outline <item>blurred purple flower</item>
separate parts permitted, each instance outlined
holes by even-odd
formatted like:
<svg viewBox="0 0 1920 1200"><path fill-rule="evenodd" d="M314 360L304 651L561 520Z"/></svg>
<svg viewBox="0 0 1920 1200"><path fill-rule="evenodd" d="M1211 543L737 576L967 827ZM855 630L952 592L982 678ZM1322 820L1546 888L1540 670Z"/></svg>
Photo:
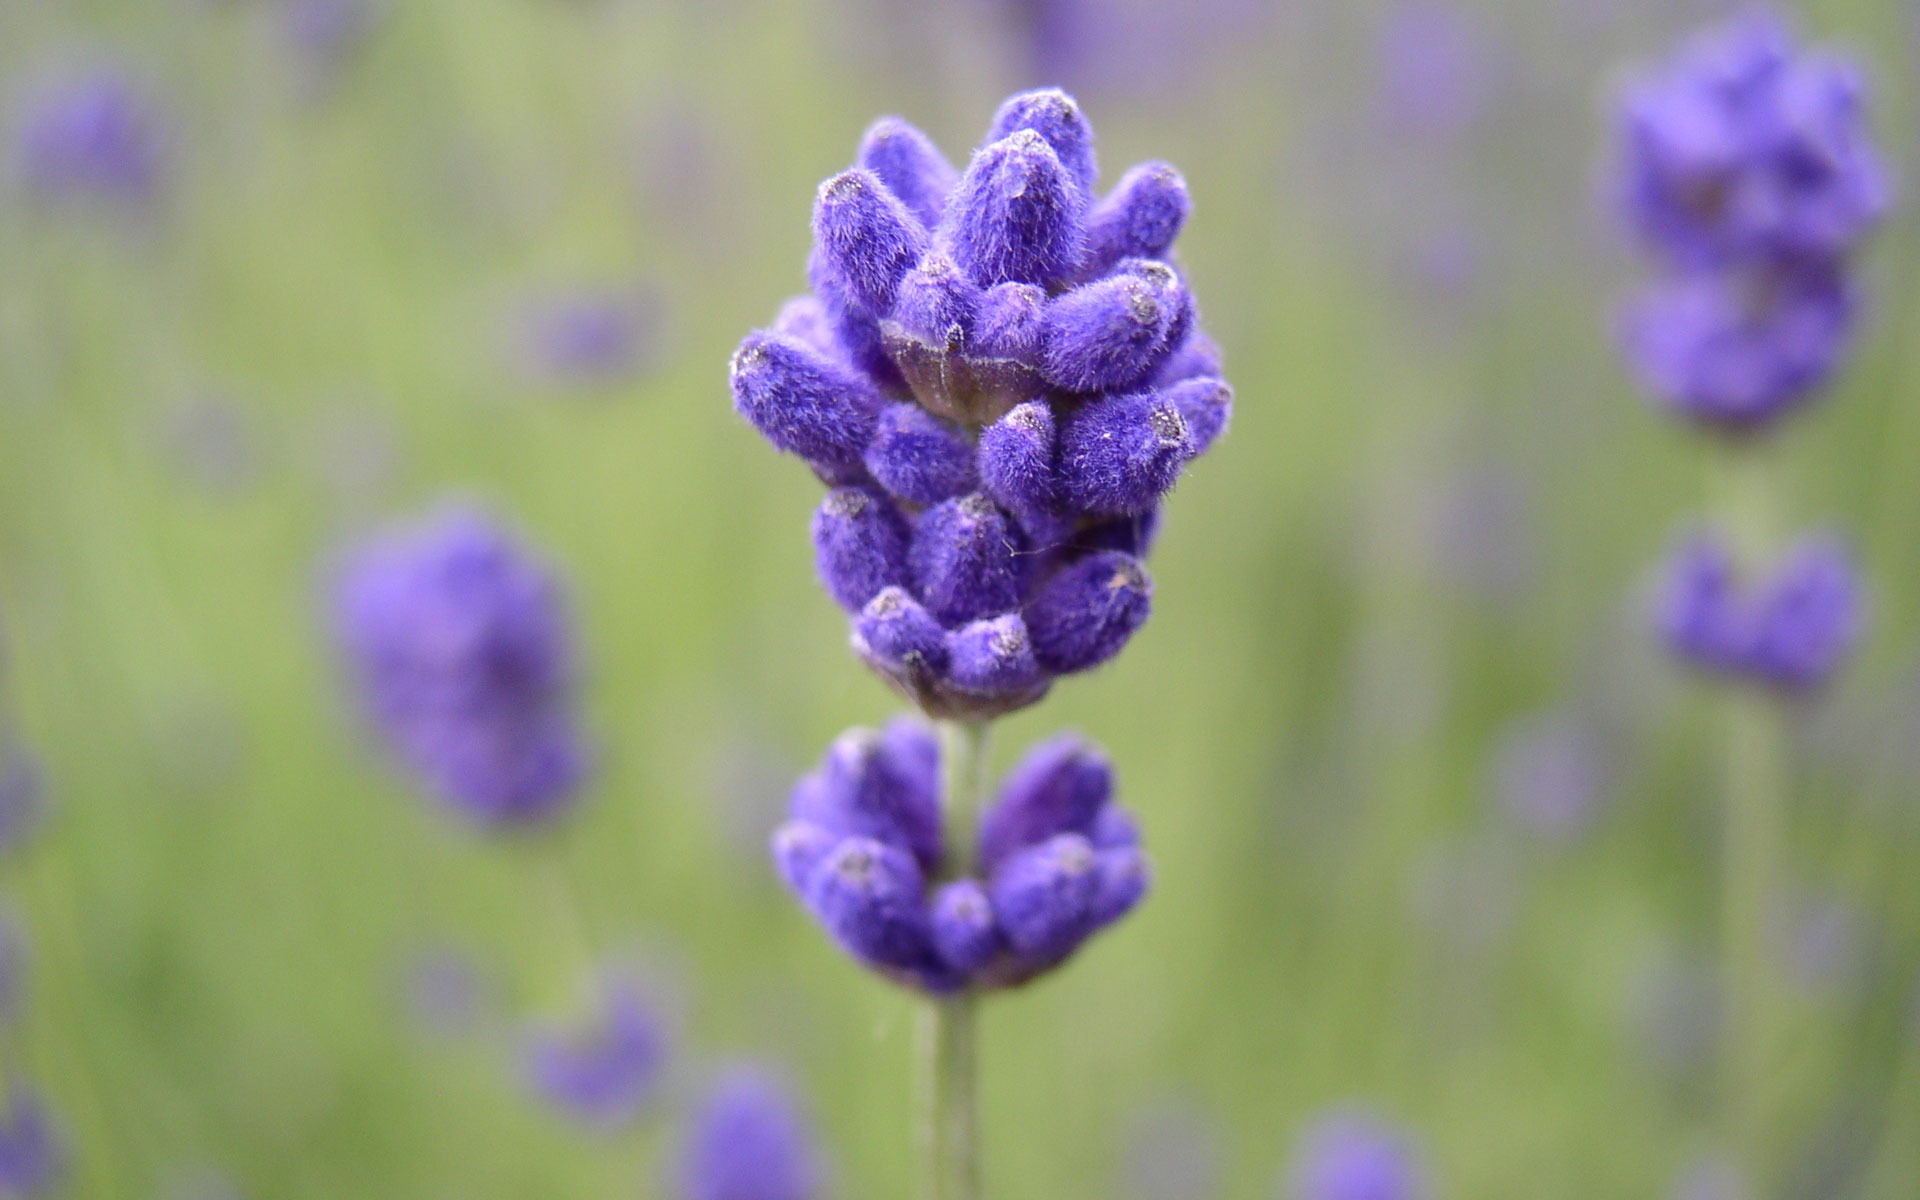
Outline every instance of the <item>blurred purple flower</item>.
<svg viewBox="0 0 1920 1200"><path fill-rule="evenodd" d="M1625 998L1628 1033L1653 1069L1670 1082L1691 1085L1705 1082L1720 1038L1721 1002L1718 980L1708 963L1698 956L1668 948L1642 965L1629 979Z"/></svg>
<svg viewBox="0 0 1920 1200"><path fill-rule="evenodd" d="M373 0L280 0L277 16L278 32L281 42L316 84L338 71L348 57L366 41L377 25L380 15Z"/></svg>
<svg viewBox="0 0 1920 1200"><path fill-rule="evenodd" d="M37 757L11 733L0 733L0 856L17 848L36 832L45 817L47 808L45 780Z"/></svg>
<svg viewBox="0 0 1920 1200"><path fill-rule="evenodd" d="M795 1096L781 1080L761 1068L733 1067L718 1080L694 1112L680 1159L676 1193L680 1200L814 1200L822 1194L823 1167L814 1134Z"/></svg>
<svg viewBox="0 0 1920 1200"><path fill-rule="evenodd" d="M148 101L122 72L103 66L81 75L55 80L27 98L17 133L16 149L21 177L32 192L47 200L87 197L125 203L150 202L162 185L165 166L165 146L160 120Z"/></svg>
<svg viewBox="0 0 1920 1200"><path fill-rule="evenodd" d="M1863 81L1857 66L1842 57L1803 50L1779 14L1758 6L1692 39L1663 70L1640 78L1623 96L1621 184L1625 214L1642 239L1677 265L1719 265L1734 261L1831 260L1852 250L1881 217L1888 203L1888 182L1866 128Z"/></svg>
<svg viewBox="0 0 1920 1200"><path fill-rule="evenodd" d="M472 822L488 827L526 826L552 817L575 799L587 770L586 753L576 722L572 630L558 578L504 527L473 507L453 506L369 540L350 553L335 579L335 629L367 710L387 744L435 795Z"/></svg>
<svg viewBox="0 0 1920 1200"><path fill-rule="evenodd" d="M1569 712L1550 712L1514 721L1498 736L1491 771L1491 790L1504 816L1526 834L1548 844L1565 846L1578 838L1592 827L1614 774L1610 748L1592 724Z"/></svg>
<svg viewBox="0 0 1920 1200"><path fill-rule="evenodd" d="M616 383L655 367L663 343L664 303L656 295L582 289L548 294L529 301L521 313L520 349L527 372L537 380L554 386L602 386Z"/></svg>
<svg viewBox="0 0 1920 1200"><path fill-rule="evenodd" d="M530 1085L556 1109L588 1126L607 1130L631 1122L657 1094L664 1079L669 1043L667 1032L653 1005L635 979L612 971L601 980L595 998L597 1008L586 1025L568 1029L540 1025L529 1033L525 1050L525 1067Z"/></svg>
<svg viewBox="0 0 1920 1200"><path fill-rule="evenodd" d="M1302 1134L1294 1149L1284 1200L1424 1200L1432 1194L1428 1170L1409 1133L1357 1108L1338 1109L1318 1119Z"/></svg>
<svg viewBox="0 0 1920 1200"><path fill-rule="evenodd" d="M49 1195L58 1189L65 1173L67 1154L65 1145L37 1092L19 1085L10 1078L5 1114L0 1116L0 1197L21 1198Z"/></svg>
<svg viewBox="0 0 1920 1200"><path fill-rule="evenodd" d="M1670 653L1689 665L1717 675L1750 680L1788 691L1807 691L1823 686L1853 650L1864 622L1862 586L1848 548L1835 537L1808 537L1791 548L1767 577L1749 582L1738 575L1731 547L1714 531L1700 531L1682 542L1670 558L1657 611L1659 626Z"/></svg>
<svg viewBox="0 0 1920 1200"><path fill-rule="evenodd" d="M1869 919L1858 904L1839 893L1805 890L1784 892L1774 898L1773 922L1776 942L1790 981L1806 993L1823 996L1838 996L1856 993L1869 979L1873 947Z"/></svg>

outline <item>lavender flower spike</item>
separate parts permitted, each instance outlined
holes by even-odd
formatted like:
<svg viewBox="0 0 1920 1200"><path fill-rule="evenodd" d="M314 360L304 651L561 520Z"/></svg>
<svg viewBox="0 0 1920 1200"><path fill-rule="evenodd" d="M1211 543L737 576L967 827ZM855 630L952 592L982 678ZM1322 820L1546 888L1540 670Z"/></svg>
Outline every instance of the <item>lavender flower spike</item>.
<svg viewBox="0 0 1920 1200"><path fill-rule="evenodd" d="M505 528L477 509L455 506L377 536L350 552L335 575L334 608L338 640L371 723L388 749L437 797L472 823L491 828L525 826L549 819L572 802L586 774L586 754L574 713L572 633L558 579Z"/></svg>
<svg viewBox="0 0 1920 1200"><path fill-rule="evenodd" d="M1326 1115L1305 1131L1296 1147L1284 1200L1426 1200L1433 1195L1425 1166L1408 1136L1361 1110L1344 1109Z"/></svg>
<svg viewBox="0 0 1920 1200"><path fill-rule="evenodd" d="M934 783L941 763L929 730L903 719L881 735L857 730L834 744L821 767L795 787L788 821L774 834L773 853L780 872L822 925L852 957L902 985L936 994L1016 986L1060 964L1094 933L1112 924L1138 904L1150 884L1150 871L1131 818L1113 802L1113 770L1097 748L1070 734L1040 744L1017 765L980 819L977 864L954 862L940 836ZM852 757L865 764L856 782L845 765Z"/></svg>
<svg viewBox="0 0 1920 1200"><path fill-rule="evenodd" d="M1839 541L1829 538L1807 539L1791 550L1769 577L1749 583L1738 576L1728 547L1709 532L1684 541L1670 560L1659 614L1661 629L1671 651L1685 662L1716 675L1746 679L1789 692L1812 690L1824 684L1845 659L1858 637L1863 619L1861 589L1851 555Z"/></svg>
<svg viewBox="0 0 1920 1200"><path fill-rule="evenodd" d="M163 130L155 111L127 77L113 69L100 69L88 74L52 83L30 98L16 136L17 166L30 191L47 200L95 199L124 204L143 204L152 200L164 182L166 160Z"/></svg>
<svg viewBox="0 0 1920 1200"><path fill-rule="evenodd" d="M66 1145L37 1092L24 1087L15 1088L10 1080L6 1112L0 1115L0 1196L21 1198L54 1195L59 1188L66 1173L68 1154Z"/></svg>
<svg viewBox="0 0 1920 1200"><path fill-rule="evenodd" d="M883 118L866 133L855 166L822 184L814 216L816 243L807 272L816 294L790 301L771 328L750 334L732 360L735 408L777 447L804 460L833 491L813 526L822 582L851 618L853 647L871 668L930 717L983 720L1035 703L1055 678L1107 661L1147 617L1150 586L1143 565L1160 504L1182 474L1226 431L1232 400L1215 345L1201 332L1188 283L1173 260L1174 242L1192 211L1187 186L1173 167L1156 161L1133 168L1100 198L1091 127L1074 99L1054 89L1010 97L967 167L957 174L923 134L898 118Z"/></svg>
<svg viewBox="0 0 1920 1200"><path fill-rule="evenodd" d="M816 1200L822 1193L824 1169L813 1132L790 1089L774 1075L755 1067L734 1067L721 1077L695 1111L680 1158L675 1194L682 1200Z"/></svg>
<svg viewBox="0 0 1920 1200"><path fill-rule="evenodd" d="M536 1092L564 1114L597 1128L612 1128L628 1122L647 1105L662 1084L668 1047L665 1026L634 980L612 974L600 984L599 1011L589 1025L575 1030L540 1025L528 1033L524 1060L527 1079Z"/></svg>

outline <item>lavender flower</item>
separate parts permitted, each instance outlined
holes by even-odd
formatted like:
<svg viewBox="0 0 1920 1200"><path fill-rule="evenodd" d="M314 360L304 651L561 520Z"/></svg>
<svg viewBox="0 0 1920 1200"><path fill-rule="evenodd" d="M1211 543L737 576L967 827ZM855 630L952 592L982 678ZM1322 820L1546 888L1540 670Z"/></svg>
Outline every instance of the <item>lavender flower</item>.
<svg viewBox="0 0 1920 1200"><path fill-rule="evenodd" d="M25 1198L52 1194L58 1187L65 1173L67 1154L64 1142L38 1094L10 1079L6 1111L0 1115L0 1196Z"/></svg>
<svg viewBox="0 0 1920 1200"><path fill-rule="evenodd" d="M1637 82L1622 101L1621 207L1628 225L1673 275L1630 306L1622 331L1627 354L1647 388L1675 411L1711 427L1739 433L1765 429L1798 406L1829 377L1851 336L1857 309L1846 263L1888 207L1886 175L1868 138L1859 73L1843 60L1800 51L1778 18L1757 10L1698 38L1663 71Z"/></svg>
<svg viewBox="0 0 1920 1200"><path fill-rule="evenodd" d="M1861 588L1851 556L1839 541L1829 538L1807 539L1792 549L1767 578L1748 582L1738 576L1730 549L1713 533L1700 533L1682 543L1669 562L1658 615L1662 633L1670 651L1685 662L1714 674L1763 683L1787 691L1808 691L1823 685L1851 651L1863 623Z"/></svg>
<svg viewBox="0 0 1920 1200"><path fill-rule="evenodd" d="M1462 7L1442 0L1414 0L1396 7L1378 33L1375 52L1384 117L1391 126L1419 138L1448 141L1470 127L1487 106L1492 54L1486 36Z"/></svg>
<svg viewBox="0 0 1920 1200"><path fill-rule="evenodd" d="M164 140L159 119L148 101L124 74L109 68L98 68L88 73L54 81L27 99L16 142L18 168L27 187L43 200L89 198L136 205L150 201L162 185L165 163Z"/></svg>
<svg viewBox="0 0 1920 1200"><path fill-rule="evenodd" d="M1675 1180L1671 1193L1671 1200L1749 1200L1754 1195L1744 1176L1732 1161L1716 1155L1706 1155L1688 1165Z"/></svg>
<svg viewBox="0 0 1920 1200"><path fill-rule="evenodd" d="M386 744L431 792L466 819L485 828L525 826L550 818L574 800L584 776L587 761L574 714L572 639L559 582L547 566L531 556L510 532L475 508L452 507L374 538L351 554L337 575L335 598L337 633L370 717Z"/></svg>
<svg viewBox="0 0 1920 1200"><path fill-rule="evenodd" d="M590 1023L580 1028L535 1027L527 1037L524 1062L528 1081L537 1092L560 1111L593 1127L612 1128L632 1120L656 1094L663 1080L669 1042L663 1023L635 981L615 973L602 981L596 996L598 1009Z"/></svg>
<svg viewBox="0 0 1920 1200"><path fill-rule="evenodd" d="M1684 266L1745 261L1830 261L1854 248L1881 216L1888 201L1886 174L1866 135L1860 73L1845 59L1801 51L1779 17L1756 9L1697 38L1664 69L1641 80L1623 98L1623 207L1636 232L1655 251Z"/></svg>
<svg viewBox="0 0 1920 1200"><path fill-rule="evenodd" d="M947 854L939 810L940 747L929 729L903 717L881 731L854 730L833 743L820 767L800 781L791 797L790 818L773 836L773 854L782 876L834 939L854 958L903 985L935 993L1017 986L1060 964L1093 934L1118 920L1144 897L1150 869L1131 816L1112 802L1112 768L1096 748L1073 735L1060 735L1035 747L1003 781L997 800L979 819L977 877L960 876Z"/></svg>
<svg viewBox="0 0 1920 1200"><path fill-rule="evenodd" d="M678 1194L683 1200L813 1200L821 1194L823 1167L811 1128L790 1090L774 1075L754 1067L735 1067L722 1076L696 1110L679 1163Z"/></svg>
<svg viewBox="0 0 1920 1200"><path fill-rule="evenodd" d="M1285 1200L1422 1200L1432 1194L1426 1168L1409 1135L1358 1109L1342 1109L1326 1115L1310 1126L1296 1145Z"/></svg>
<svg viewBox="0 0 1920 1200"><path fill-rule="evenodd" d="M748 336L731 362L735 408L780 449L801 457L832 490L814 523L819 570L829 593L852 615L853 646L871 668L932 717L984 718L1034 703L1058 676L1087 670L1113 657L1149 615L1152 585L1144 567L1145 535L1115 545L1114 528L1150 531L1161 498L1226 427L1232 396L1170 250L1190 207L1179 173L1161 162L1138 166L1099 198L1092 132L1076 102L1057 90L1010 97L965 171L956 171L920 132L894 117L870 128L855 166L821 185L814 215L813 294L790 302L772 327Z"/></svg>

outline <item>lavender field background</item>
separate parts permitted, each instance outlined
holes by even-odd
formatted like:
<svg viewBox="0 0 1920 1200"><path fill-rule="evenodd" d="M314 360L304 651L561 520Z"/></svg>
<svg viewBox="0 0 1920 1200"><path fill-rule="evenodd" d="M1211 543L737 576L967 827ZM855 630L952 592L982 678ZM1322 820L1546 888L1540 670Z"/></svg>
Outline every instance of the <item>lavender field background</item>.
<svg viewBox="0 0 1920 1200"><path fill-rule="evenodd" d="M1716 797L1725 754L1709 690L1664 660L1648 619L1651 570L1709 489L1701 451L1636 390L1613 334L1619 301L1646 272L1608 204L1615 87L1729 5L1587 0L1082 0L1042 39L1011 0L121 0L8 0L0 20L0 897L21 939L0 1062L9 1096L37 1089L67 1148L62 1194L97 1198L667 1196L691 1097L729 1060L778 1064L811 1109L837 1198L907 1194L908 1000L844 964L778 887L765 848L792 780L843 727L885 721L899 703L847 653L845 624L816 584L804 524L820 490L799 462L773 459L729 405L727 355L803 286L814 187L846 164L872 116L899 112L960 157L1008 90L1056 82L1073 90L1100 131L1104 179L1149 156L1178 163L1195 200L1180 250L1238 395L1232 432L1180 488L1155 557L1157 615L1129 653L996 732L996 767L1063 725L1100 740L1154 848L1154 894L1074 967L988 1009L983 1063L989 1193L1002 1199L1280 1197L1301 1135L1328 1112L1356 1106L1403 1130L1442 1198L1709 1197L1716 1126ZM1786 512L1848 536L1866 570L1870 622L1853 663L1792 713L1791 867L1774 889L1777 1006L1790 1030L1775 1167L1784 1197L1906 1200L1920 1184L1920 254L1915 115L1920 6L1893 0L1834 0L1790 9L1802 32L1862 61L1894 206L1860 261L1869 313L1838 382L1777 446ZM427 801L368 743L329 640L324 581L344 545L453 494L504 515L560 567L576 615L593 782L563 827L531 839L478 837ZM660 1090L634 1121L586 1130L533 1097L516 1073L518 1029L578 1003L582 941L638 966L673 1032ZM74 179L31 148L60 97L110 94L82 132L113 166Z"/></svg>

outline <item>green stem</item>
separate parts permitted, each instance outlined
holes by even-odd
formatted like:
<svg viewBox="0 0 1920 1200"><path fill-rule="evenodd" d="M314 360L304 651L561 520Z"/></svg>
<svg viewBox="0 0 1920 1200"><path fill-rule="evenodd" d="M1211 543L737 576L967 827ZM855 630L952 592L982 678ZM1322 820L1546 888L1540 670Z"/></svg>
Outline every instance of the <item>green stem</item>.
<svg viewBox="0 0 1920 1200"><path fill-rule="evenodd" d="M1791 778L1786 754L1787 716L1781 697L1763 687L1741 682L1724 690L1726 750L1721 875L1723 990L1722 1113L1727 1138L1751 1174L1759 1195L1767 1195L1769 1124L1773 1115L1772 1070L1777 1065L1778 1029L1772 1002L1776 992L1769 933L1769 910L1787 855L1786 801ZM1740 567L1750 574L1766 569L1775 555L1777 482L1769 444L1733 446L1723 466L1723 510Z"/></svg>
<svg viewBox="0 0 1920 1200"><path fill-rule="evenodd" d="M919 1078L918 1130L922 1165L921 1200L978 1200L980 1192L977 1032L977 998L968 991L954 996L928 999L921 1014L917 1043ZM988 726L983 722L943 721L941 727L944 772L945 879L968 874L974 862L977 815L983 794Z"/></svg>

